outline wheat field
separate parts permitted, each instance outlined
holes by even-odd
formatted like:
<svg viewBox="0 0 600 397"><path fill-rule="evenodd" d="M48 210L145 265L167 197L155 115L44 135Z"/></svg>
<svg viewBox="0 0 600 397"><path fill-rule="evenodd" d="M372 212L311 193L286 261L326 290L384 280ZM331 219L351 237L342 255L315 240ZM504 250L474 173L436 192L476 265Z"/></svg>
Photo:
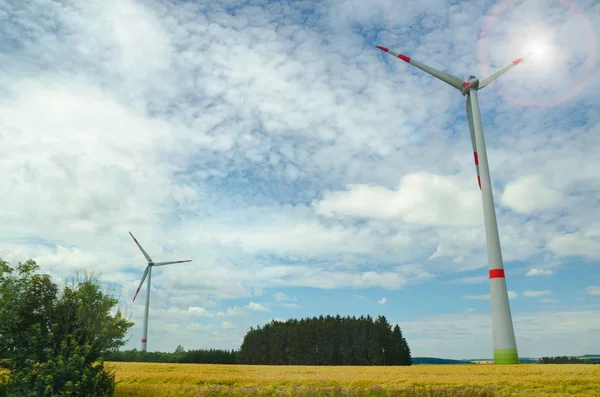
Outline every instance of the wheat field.
<svg viewBox="0 0 600 397"><path fill-rule="evenodd" d="M328 367L306 366L259 366L137 363L106 363L115 370L117 379L116 397L167 396L179 397L212 396L328 396L365 396L446 397L453 396L476 397L519 396L545 397L558 396L600 397L600 365L547 365L525 364L510 366L476 365L418 365L407 367Z"/></svg>

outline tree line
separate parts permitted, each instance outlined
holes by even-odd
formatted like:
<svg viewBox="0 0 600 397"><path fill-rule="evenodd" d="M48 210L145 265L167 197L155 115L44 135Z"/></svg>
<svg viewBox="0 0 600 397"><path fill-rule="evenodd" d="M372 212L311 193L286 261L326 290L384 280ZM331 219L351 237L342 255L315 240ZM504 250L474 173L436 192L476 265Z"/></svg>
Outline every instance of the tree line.
<svg viewBox="0 0 600 397"><path fill-rule="evenodd" d="M575 357L559 356L554 357L543 357L538 359L538 364L596 364L599 362L593 362L592 360Z"/></svg>
<svg viewBox="0 0 600 397"><path fill-rule="evenodd" d="M105 361L136 362L148 362L171 363L186 363L209 364L238 364L238 359L239 351L233 350L209 349L201 349L185 351L183 347L179 345L174 352L145 352L136 349L111 352L105 355Z"/></svg>
<svg viewBox="0 0 600 397"><path fill-rule="evenodd" d="M331 316L289 320L285 322L273 321L261 327L252 328L246 333L240 350L202 349L186 351L180 344L174 352L144 352L136 349L110 352L104 356L107 361L180 363L225 364L299 365L411 365L412 361L409 347L398 325L392 328L383 315L374 320L370 316L352 317Z"/></svg>
<svg viewBox="0 0 600 397"><path fill-rule="evenodd" d="M374 320L369 316L354 317L322 316L297 320L291 319L284 322L274 321L261 327L251 328L244 338L240 349L239 358L241 364L286 365L412 365L410 349L398 324L392 328L385 316L379 316Z"/></svg>

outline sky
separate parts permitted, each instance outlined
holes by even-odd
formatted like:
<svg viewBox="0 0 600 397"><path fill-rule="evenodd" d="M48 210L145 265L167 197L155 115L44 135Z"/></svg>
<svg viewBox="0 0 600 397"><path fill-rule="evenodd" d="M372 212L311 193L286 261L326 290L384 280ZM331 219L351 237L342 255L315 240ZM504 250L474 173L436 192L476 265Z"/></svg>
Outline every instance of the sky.
<svg viewBox="0 0 600 397"><path fill-rule="evenodd" d="M42 0L23 2L0 0L0 255L13 265L31 258L58 281L85 270L95 272L119 297L119 306L134 321L125 348L140 348L146 289L132 302L147 262L127 232L131 231L154 261L190 259L194 261L153 269L148 342L148 351L213 348L238 349L248 328L278 320L326 315L383 316L401 328L414 355L462 359L493 357L491 310L481 195L477 183L463 97L457 90L374 47L382 45L458 77L484 77L534 49L539 51L478 93L480 104L517 345L521 357L600 353L600 111L598 56L600 3L586 0L424 1L406 3L387 0L262 1Z"/></svg>

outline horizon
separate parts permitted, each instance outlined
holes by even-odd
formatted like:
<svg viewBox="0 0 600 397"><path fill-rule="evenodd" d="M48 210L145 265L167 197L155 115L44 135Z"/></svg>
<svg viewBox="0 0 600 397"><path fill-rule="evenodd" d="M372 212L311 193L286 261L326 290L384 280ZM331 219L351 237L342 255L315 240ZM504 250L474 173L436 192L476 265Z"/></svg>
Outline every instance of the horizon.
<svg viewBox="0 0 600 397"><path fill-rule="evenodd" d="M32 258L56 280L84 269L100 273L102 283L116 286L120 305L135 321L124 349L141 348L146 283L131 303L147 262L128 234L129 230L154 261L193 260L153 269L148 332L148 352L204 348L237 349L249 327L279 319L334 315L382 315L401 328L414 357L493 357L490 294L482 204L461 92L376 48L378 44L466 80L471 74L482 78L538 47L544 52L523 62L478 93L519 358L591 354L600 341L600 253L600 125L597 57L600 41L593 26L600 26L600 2L588 0L543 4L532 0L467 2L430 1L406 5L387 0L302 2L237 1L211 2L109 0L102 2L60 4L43 0L29 6L0 0L0 9L13 16L0 26L0 135L3 202L0 208L0 257L12 264Z"/></svg>

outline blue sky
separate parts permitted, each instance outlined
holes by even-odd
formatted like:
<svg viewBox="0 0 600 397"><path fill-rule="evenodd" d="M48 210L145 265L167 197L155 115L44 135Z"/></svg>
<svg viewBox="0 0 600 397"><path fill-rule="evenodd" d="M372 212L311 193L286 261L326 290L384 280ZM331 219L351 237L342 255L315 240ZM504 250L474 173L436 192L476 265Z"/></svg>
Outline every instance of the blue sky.
<svg viewBox="0 0 600 397"><path fill-rule="evenodd" d="M0 256L13 263L33 258L58 280L84 268L97 272L121 294L121 306L135 321L127 348L140 347L144 299L131 301L146 264L127 232L131 230L155 261L189 259L194 262L154 269L148 350L173 351L179 343L186 348L237 348L250 326L281 319L331 314L384 316L401 326L415 355L460 358L491 357L492 341L489 293L481 198L477 185L463 98L456 90L374 47L381 44L466 80L471 73L481 78L537 47L545 49L479 93L517 344L521 356L597 353L600 342L600 129L597 62L600 3L591 1L418 2L407 5L387 0L302 2L230 1L161 2L155 1L56 2L41 0L27 5L0 0L0 162L2 198L0 209Z"/></svg>

